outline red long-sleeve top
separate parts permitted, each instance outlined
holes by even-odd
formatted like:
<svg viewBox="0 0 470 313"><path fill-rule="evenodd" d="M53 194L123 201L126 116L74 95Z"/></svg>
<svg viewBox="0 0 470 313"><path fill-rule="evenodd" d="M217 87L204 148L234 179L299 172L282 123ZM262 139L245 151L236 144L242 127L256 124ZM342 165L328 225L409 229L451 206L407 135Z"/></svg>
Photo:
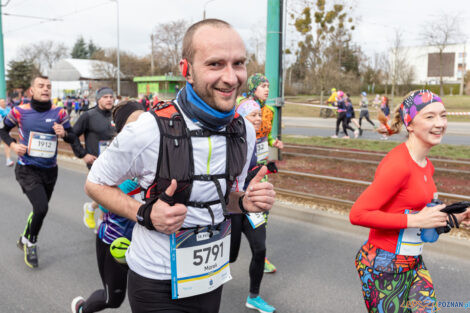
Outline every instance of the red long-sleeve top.
<svg viewBox="0 0 470 313"><path fill-rule="evenodd" d="M381 249L395 253L400 229L407 228L407 218L404 213L406 209L416 211L420 210L433 199L436 188L433 178L434 168L428 159L426 167L421 167L411 158L406 144L402 143L389 152L380 163L376 171L373 182L361 195L356 201L352 208L349 216L352 224L371 228L369 235L369 242Z"/></svg>

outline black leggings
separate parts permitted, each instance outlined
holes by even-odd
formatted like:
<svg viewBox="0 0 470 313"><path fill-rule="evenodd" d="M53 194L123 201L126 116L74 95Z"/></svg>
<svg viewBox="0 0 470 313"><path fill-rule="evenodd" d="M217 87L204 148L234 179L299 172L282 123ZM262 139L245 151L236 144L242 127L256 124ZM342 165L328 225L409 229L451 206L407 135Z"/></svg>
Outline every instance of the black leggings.
<svg viewBox="0 0 470 313"><path fill-rule="evenodd" d="M82 309L82 313L86 313L97 312L107 308L119 308L125 298L127 279L127 275L128 269L127 265L123 265L114 260L114 259L110 252L110 246L96 236L96 252L100 277L101 277L104 288L93 292L85 302Z"/></svg>
<svg viewBox="0 0 470 313"><path fill-rule="evenodd" d="M33 208L33 213L31 218L25 228L24 236L32 243L36 243L38 235L48 211L48 203L52 195L56 181L58 172L57 167L49 168L40 168L33 166L28 166L17 164L15 171L16 178L30 202Z"/></svg>
<svg viewBox="0 0 470 313"><path fill-rule="evenodd" d="M33 212L32 217L29 224L27 224L26 229L24 236L29 239L30 243L36 243L38 235L42 226L44 220L48 211L48 203L51 197L53 191L53 187L47 186L39 185L34 189L29 191L25 191L25 193L33 207Z"/></svg>
<svg viewBox="0 0 470 313"><path fill-rule="evenodd" d="M129 269L128 280L128 296L131 309L133 313L218 313L222 294L222 286L208 293L180 299L171 299L171 280L156 280L143 277Z"/></svg>
<svg viewBox="0 0 470 313"><path fill-rule="evenodd" d="M266 252L266 223L255 229L252 227L247 217L243 214L233 214L231 217L231 238L230 259L230 263L235 262L238 256L241 240L241 233L244 233L249 243L252 254L249 270L250 282L250 293L255 294L259 294L261 282L263 277Z"/></svg>
<svg viewBox="0 0 470 313"><path fill-rule="evenodd" d="M354 129L349 126L348 125L348 119L346 115L346 112L339 112L338 115L336 123L336 136L338 135L339 131L339 125L342 124L343 132L344 132L346 136L348 136L347 129L349 129L352 131L354 131Z"/></svg>
<svg viewBox="0 0 470 313"><path fill-rule="evenodd" d="M375 125L371 120L369 116L369 111L361 111L359 121L359 125L362 126L362 119L365 118L371 125L375 127Z"/></svg>

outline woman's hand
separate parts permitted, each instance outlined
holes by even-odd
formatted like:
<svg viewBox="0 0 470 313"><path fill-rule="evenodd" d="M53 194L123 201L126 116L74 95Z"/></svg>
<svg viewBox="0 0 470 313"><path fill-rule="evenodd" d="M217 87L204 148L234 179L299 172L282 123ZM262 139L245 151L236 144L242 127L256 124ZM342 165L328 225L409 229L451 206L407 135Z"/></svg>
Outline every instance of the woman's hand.
<svg viewBox="0 0 470 313"><path fill-rule="evenodd" d="M277 148L282 150L284 147L283 142L278 139L277 138L273 144L273 147Z"/></svg>
<svg viewBox="0 0 470 313"><path fill-rule="evenodd" d="M456 215L456 216L461 224L466 226L470 226L470 210L467 209L467 211L463 213L459 214Z"/></svg>
<svg viewBox="0 0 470 313"><path fill-rule="evenodd" d="M438 205L431 207L425 206L419 213L415 214L407 214L407 228L433 228L446 226L448 217L447 213L441 212L440 210L446 207L445 203L440 205Z"/></svg>

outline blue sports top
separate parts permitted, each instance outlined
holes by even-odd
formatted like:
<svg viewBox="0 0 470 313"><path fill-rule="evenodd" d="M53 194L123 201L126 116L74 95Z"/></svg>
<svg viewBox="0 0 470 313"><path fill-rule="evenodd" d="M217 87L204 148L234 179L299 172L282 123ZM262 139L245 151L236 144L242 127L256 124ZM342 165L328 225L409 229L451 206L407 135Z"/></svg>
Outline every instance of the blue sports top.
<svg viewBox="0 0 470 313"><path fill-rule="evenodd" d="M125 237L130 240L132 239L132 231L136 223L128 219L112 213L105 209L100 205L100 209L106 214L103 214L103 221L100 225L98 233L98 237L106 244L110 244L116 239L120 237ZM139 188L139 185L133 180L126 180L118 186L124 193L129 194Z"/></svg>
<svg viewBox="0 0 470 313"><path fill-rule="evenodd" d="M70 128L69 117L64 109L56 106L52 105L51 109L44 112L39 112L33 109L30 104L24 104L13 108L4 120L4 125L12 128L18 126L20 143L26 146L28 146L30 139L30 133L35 132L45 134L55 135L53 128L54 123L62 124L65 129ZM57 166L57 147L54 156L49 158L29 155L29 152L18 158L18 163L22 165L31 165L43 168L51 168Z"/></svg>
<svg viewBox="0 0 470 313"><path fill-rule="evenodd" d="M1 108L0 106L0 117L3 121L3 118L5 118L11 110L10 107L6 106L5 108Z"/></svg>

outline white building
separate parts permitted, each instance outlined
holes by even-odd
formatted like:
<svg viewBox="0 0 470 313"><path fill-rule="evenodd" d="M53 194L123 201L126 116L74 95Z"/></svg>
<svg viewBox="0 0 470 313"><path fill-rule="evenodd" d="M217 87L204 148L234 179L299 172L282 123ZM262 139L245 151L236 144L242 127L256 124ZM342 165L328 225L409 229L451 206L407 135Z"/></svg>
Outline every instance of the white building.
<svg viewBox="0 0 470 313"><path fill-rule="evenodd" d="M61 97L65 95L87 95L95 89L96 82L109 82L109 77L115 76L112 74L117 72L117 68L113 66L113 64L104 61L84 59L75 59L69 58L67 59L63 59L55 63L49 72L49 78L52 84L52 98Z"/></svg>
<svg viewBox="0 0 470 313"><path fill-rule="evenodd" d="M408 63L414 67L414 84L439 84L439 58L438 54L439 50L436 46L412 46L410 47L404 47L402 51ZM460 84L462 77L467 69L466 64L470 64L470 44L452 44L454 45L449 45L444 49L443 70L443 80L445 84Z"/></svg>

